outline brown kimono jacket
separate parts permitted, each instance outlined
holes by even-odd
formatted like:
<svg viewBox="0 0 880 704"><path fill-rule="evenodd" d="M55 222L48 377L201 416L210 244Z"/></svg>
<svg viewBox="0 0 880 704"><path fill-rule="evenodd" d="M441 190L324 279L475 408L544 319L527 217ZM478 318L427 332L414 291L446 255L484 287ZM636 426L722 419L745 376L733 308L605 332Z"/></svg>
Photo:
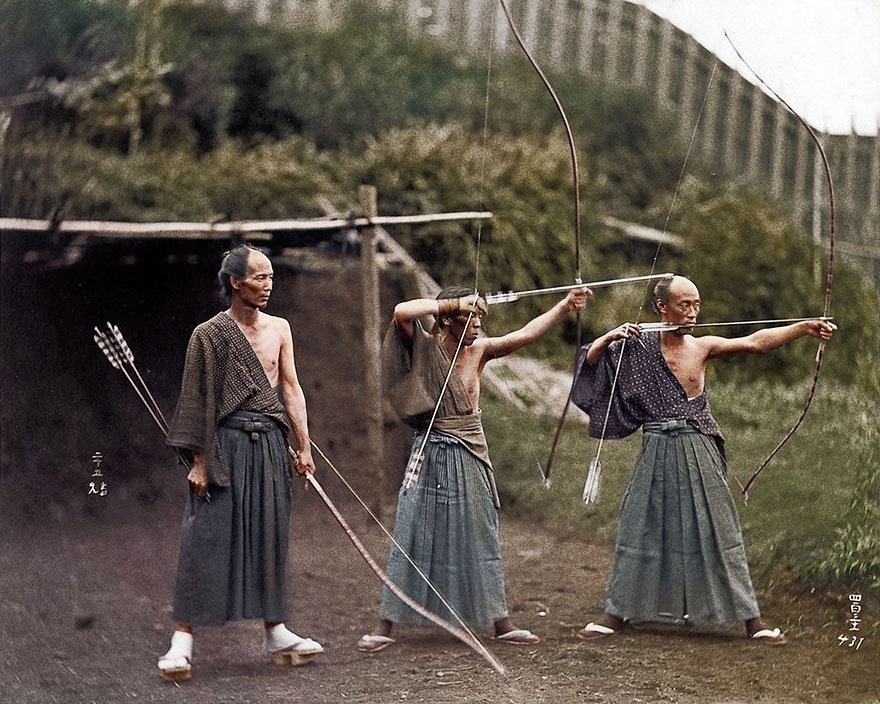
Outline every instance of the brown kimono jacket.
<svg viewBox="0 0 880 704"><path fill-rule="evenodd" d="M241 410L263 413L277 420L286 433L290 428L277 389L271 386L262 366L246 337L228 314L221 312L195 328L188 345L179 401L171 421L166 443L170 446L205 453L209 483L221 486L230 486L230 473L221 452L216 430L222 419L234 411Z"/></svg>
<svg viewBox="0 0 880 704"><path fill-rule="evenodd" d="M420 431L426 430L451 363L451 358L439 341L439 336L427 333L418 320L414 324L412 344L408 345L393 322L382 343L383 381L387 398L398 415L406 424ZM482 411L472 405L462 382L454 372L439 407L432 430L452 436L484 464L491 489L494 506L501 507L481 420Z"/></svg>

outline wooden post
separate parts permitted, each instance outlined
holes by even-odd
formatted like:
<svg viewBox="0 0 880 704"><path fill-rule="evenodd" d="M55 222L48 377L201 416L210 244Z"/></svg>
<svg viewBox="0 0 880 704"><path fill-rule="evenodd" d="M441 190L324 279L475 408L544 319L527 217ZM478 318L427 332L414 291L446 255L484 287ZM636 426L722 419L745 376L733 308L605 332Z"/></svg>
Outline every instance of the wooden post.
<svg viewBox="0 0 880 704"><path fill-rule="evenodd" d="M380 305L378 268L376 254L378 233L375 225L362 229L361 243L363 326L364 394L365 403L368 477L372 479L369 500L372 509L380 519L387 480L383 460L384 456L383 437L384 428L381 389ZM364 216L374 219L377 215L377 195L375 187L363 185L359 189L359 203Z"/></svg>

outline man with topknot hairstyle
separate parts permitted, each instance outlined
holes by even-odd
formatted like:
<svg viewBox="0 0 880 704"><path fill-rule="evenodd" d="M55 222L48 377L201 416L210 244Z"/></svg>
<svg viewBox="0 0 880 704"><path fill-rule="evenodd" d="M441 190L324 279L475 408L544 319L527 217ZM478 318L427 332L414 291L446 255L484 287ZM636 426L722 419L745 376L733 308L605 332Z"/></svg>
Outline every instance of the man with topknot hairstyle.
<svg viewBox="0 0 880 704"><path fill-rule="evenodd" d="M436 299L414 299L397 305L383 345L385 392L401 419L415 429L409 466L424 442L424 457L413 486L399 492L395 539L471 629L491 628L498 641L521 645L536 645L541 639L528 630L515 627L508 614L498 531L499 500L481 421L480 382L485 364L533 343L570 314L583 309L592 294L586 287L572 291L565 298L518 330L499 337L481 336L482 318L489 312L485 301L464 287L443 289ZM378 652L395 642L391 635L394 624L431 625L385 587L382 597L378 625L356 644L362 652ZM387 573L411 598L445 619L455 618L396 547L390 550ZM429 332L423 328L420 319L432 315L435 321ZM445 393L440 392L451 364L451 378ZM429 431L429 422L439 398L438 414Z"/></svg>
<svg viewBox="0 0 880 704"><path fill-rule="evenodd" d="M225 254L218 276L221 293L229 308L194 329L187 351L180 396L168 433L168 443L188 454L193 463L187 479L190 490L184 514L173 613L177 625L168 652L157 661L161 677L168 680L190 679L194 626L213 626L244 619L264 620L267 647L277 664L297 664L324 650L316 641L293 634L283 625L288 616L286 572L292 482L287 435L291 430L298 450L293 469L301 475L315 470L309 439L305 398L296 373L291 328L286 319L264 313L272 291L274 274L270 260L257 249L242 245Z"/></svg>

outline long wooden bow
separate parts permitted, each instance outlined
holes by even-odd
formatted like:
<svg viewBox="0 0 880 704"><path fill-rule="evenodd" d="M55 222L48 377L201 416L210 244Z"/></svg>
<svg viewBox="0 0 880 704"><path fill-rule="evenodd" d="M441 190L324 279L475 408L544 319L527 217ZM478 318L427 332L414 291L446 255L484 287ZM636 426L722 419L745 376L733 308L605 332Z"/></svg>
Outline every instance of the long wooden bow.
<svg viewBox="0 0 880 704"><path fill-rule="evenodd" d="M459 628L427 609L407 595L379 566L312 473L307 473L305 477L309 484L313 487L367 564L385 586L398 598L423 617L445 630L476 652L499 674L506 674L505 668L485 647L466 625L447 601L436 589L427 577L412 561L396 540L391 536L394 543L401 552L411 563L419 575L440 600L461 623L464 628ZM356 498L367 508L366 505L342 477L320 448L312 441L312 446L342 480ZM288 447L291 457L296 458L296 452ZM370 511L370 515L378 522ZM379 526L385 529L380 522Z"/></svg>
<svg viewBox="0 0 880 704"><path fill-rule="evenodd" d="M738 57L755 77L799 122L809 134L816 147L821 158L829 194L829 241L823 301L822 318L830 319L833 282L834 253L836 230L836 215L834 189L830 165L823 145L813 129L800 114L751 67L734 44L726 30L724 35ZM806 416L816 392L820 371L825 354L826 341L820 340L815 359L810 384L803 407L795 422L751 475L742 488L742 495L746 498L749 489L763 470L799 428Z"/></svg>
<svg viewBox="0 0 880 704"><path fill-rule="evenodd" d="M574 279L576 284L582 284L581 267L581 230L579 171L576 146L568 118L560 101L550 82L526 45L512 17L506 0L499 0L509 26L518 44L548 91L563 122L569 148L572 169L573 189L573 220L575 267ZM566 401L555 432L546 466L541 468L545 486L549 486L550 476L557 452L566 416L571 403L575 381L574 374ZM581 315L579 310L577 317L576 351L580 349L582 332Z"/></svg>

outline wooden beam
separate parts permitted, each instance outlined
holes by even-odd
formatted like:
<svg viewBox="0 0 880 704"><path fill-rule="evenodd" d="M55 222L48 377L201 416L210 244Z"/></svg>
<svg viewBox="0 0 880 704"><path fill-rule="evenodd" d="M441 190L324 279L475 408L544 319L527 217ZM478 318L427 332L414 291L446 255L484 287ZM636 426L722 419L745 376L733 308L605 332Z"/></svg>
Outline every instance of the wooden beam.
<svg viewBox="0 0 880 704"><path fill-rule="evenodd" d="M371 509L381 519L387 481L384 463L384 430L381 379L381 346L379 276L377 261L377 226L372 226L361 230L361 257L364 379L364 406L366 417L366 431L368 475L371 479ZM362 212L373 221L377 218L377 194L375 186L362 185L359 189L359 202Z"/></svg>
<svg viewBox="0 0 880 704"><path fill-rule="evenodd" d="M15 218L0 218L0 230L27 232L56 232L66 234L85 234L96 237L112 237L165 238L172 236L179 238L225 239L237 234L255 235L260 233L325 231L376 226L491 219L493 213L484 211L463 212L414 215L317 219L261 220L217 223L170 222L140 223L105 221L83 221L65 220L58 222L46 220Z"/></svg>

